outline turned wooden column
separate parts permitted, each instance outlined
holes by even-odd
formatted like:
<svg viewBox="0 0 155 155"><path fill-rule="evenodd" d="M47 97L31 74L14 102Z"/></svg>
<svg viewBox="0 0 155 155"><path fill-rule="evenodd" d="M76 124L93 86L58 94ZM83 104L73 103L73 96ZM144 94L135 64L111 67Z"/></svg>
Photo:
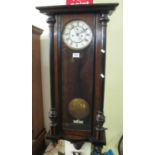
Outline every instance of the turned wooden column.
<svg viewBox="0 0 155 155"><path fill-rule="evenodd" d="M50 126L51 130L50 128L50 134L51 136L55 136L57 133L56 126L57 128L57 113L55 109L55 100L54 96L55 98L54 83L54 26L56 19L55 21L55 17L56 16L52 15L48 18L47 22L49 25L49 54L50 76L50 88L51 104L51 109L49 113L49 117L51 121Z"/></svg>
<svg viewBox="0 0 155 155"><path fill-rule="evenodd" d="M100 107L100 111L103 112L104 115L103 107L104 109L104 103L105 87L105 79L106 75L105 77L106 71L106 40L107 36L106 38L107 28L107 23L109 20L108 15L106 14L101 14L101 16L99 20L101 24L101 54L102 52L101 57L101 71L100 75L101 81L101 88L100 86L101 94Z"/></svg>
<svg viewBox="0 0 155 155"><path fill-rule="evenodd" d="M101 54L101 58L100 69L101 67L100 74L100 88L101 96L99 109L96 116L96 121L95 136L97 141L101 141L100 145L96 144L95 147L96 151L99 153L101 153L102 146L103 146L102 142L106 143L105 130L105 128L103 126L105 122L104 109L104 101L105 89L105 85L106 63L106 41L107 25L108 20L109 22L108 14L102 13L100 19L99 17L99 21L101 25Z"/></svg>

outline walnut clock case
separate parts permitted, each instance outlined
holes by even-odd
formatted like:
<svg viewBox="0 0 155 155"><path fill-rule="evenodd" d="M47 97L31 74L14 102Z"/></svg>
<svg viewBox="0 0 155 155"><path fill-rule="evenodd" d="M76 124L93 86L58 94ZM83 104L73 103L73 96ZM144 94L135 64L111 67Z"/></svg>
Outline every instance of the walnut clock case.
<svg viewBox="0 0 155 155"><path fill-rule="evenodd" d="M51 100L51 107L49 115L51 122L51 128L48 137L56 142L59 139L65 139L71 141L78 150L85 141L89 141L99 148L106 144L105 131L103 125L105 121L104 112L104 94L105 78L106 46L106 32L107 24L109 20L108 16L113 12L118 5L117 3L105 4L77 5L65 6L67 5L59 6L51 6L37 7L41 12L49 16L47 22L49 25L50 30L49 39L50 44L49 51L50 64Z"/></svg>

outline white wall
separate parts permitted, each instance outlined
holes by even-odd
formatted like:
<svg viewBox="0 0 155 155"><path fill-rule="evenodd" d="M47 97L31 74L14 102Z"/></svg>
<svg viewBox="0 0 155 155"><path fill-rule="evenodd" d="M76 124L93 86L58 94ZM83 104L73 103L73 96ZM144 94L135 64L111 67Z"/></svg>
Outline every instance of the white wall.
<svg viewBox="0 0 155 155"><path fill-rule="evenodd" d="M122 38L123 31L122 33L123 28L122 21L123 11L122 4L122 0L95 0L96 3L107 2L119 2L120 4L119 6L114 13L110 17L110 22L108 23L107 44L107 60L106 64L107 70L106 77L105 100L105 110L106 122L104 126L108 128L107 132L106 133L107 141L107 145L105 148L105 150L112 148L115 154L115 155L119 154L117 152L117 147L118 141L123 132L123 90L122 85L123 81L122 76L123 61L122 59L123 53L122 55L123 48L122 50L123 36ZM48 114L50 107L50 100L49 69L48 46L48 25L46 22L47 17L41 14L40 14L38 10L36 10L34 6L45 5L55 5L56 2L50 1L45 0L47 1L35 0L37 1L33 1L33 7L32 11L33 15L33 25L37 26L45 30L41 37L41 51L42 73L43 96L44 116L44 121L46 130L50 129L49 128L49 123ZM65 0L63 0L57 1L57 5L64 4Z"/></svg>

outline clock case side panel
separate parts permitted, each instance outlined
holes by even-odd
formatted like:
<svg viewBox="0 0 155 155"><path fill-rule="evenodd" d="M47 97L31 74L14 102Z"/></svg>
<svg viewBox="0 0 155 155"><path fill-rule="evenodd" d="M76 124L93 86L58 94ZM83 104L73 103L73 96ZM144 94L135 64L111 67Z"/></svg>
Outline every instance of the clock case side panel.
<svg viewBox="0 0 155 155"><path fill-rule="evenodd" d="M50 47L52 43L53 45L53 60L50 61L54 61L53 62L50 67L53 69L53 75L50 75L53 77L53 81L51 81L51 87L53 87L53 94L51 94L51 98L53 98L51 107L54 109L55 113L55 122L57 125L55 129L55 134L52 134L50 135L52 139L57 140L61 137L62 137L62 116L61 118L62 112L62 105L61 101L62 97L61 92L61 42L61 30L60 32L61 23L60 16L56 16L58 15L54 16L55 20L53 35L53 40L50 40Z"/></svg>

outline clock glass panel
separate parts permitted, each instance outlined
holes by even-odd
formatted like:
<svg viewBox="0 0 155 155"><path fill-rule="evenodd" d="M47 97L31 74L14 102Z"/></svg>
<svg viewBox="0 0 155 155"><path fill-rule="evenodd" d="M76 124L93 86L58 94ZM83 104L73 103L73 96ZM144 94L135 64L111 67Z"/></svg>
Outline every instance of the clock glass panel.
<svg viewBox="0 0 155 155"><path fill-rule="evenodd" d="M62 84L61 82L62 88L62 110L63 108L62 118L63 130L67 131L71 129L85 131L90 131L91 129L93 98L93 93L94 71L94 62L95 64L94 58L95 52L93 32L91 27L95 27L94 21L94 15L88 14L82 17L79 15L72 16L74 15L66 16L68 15L63 15L62 20L62 48L63 49L61 54Z"/></svg>

